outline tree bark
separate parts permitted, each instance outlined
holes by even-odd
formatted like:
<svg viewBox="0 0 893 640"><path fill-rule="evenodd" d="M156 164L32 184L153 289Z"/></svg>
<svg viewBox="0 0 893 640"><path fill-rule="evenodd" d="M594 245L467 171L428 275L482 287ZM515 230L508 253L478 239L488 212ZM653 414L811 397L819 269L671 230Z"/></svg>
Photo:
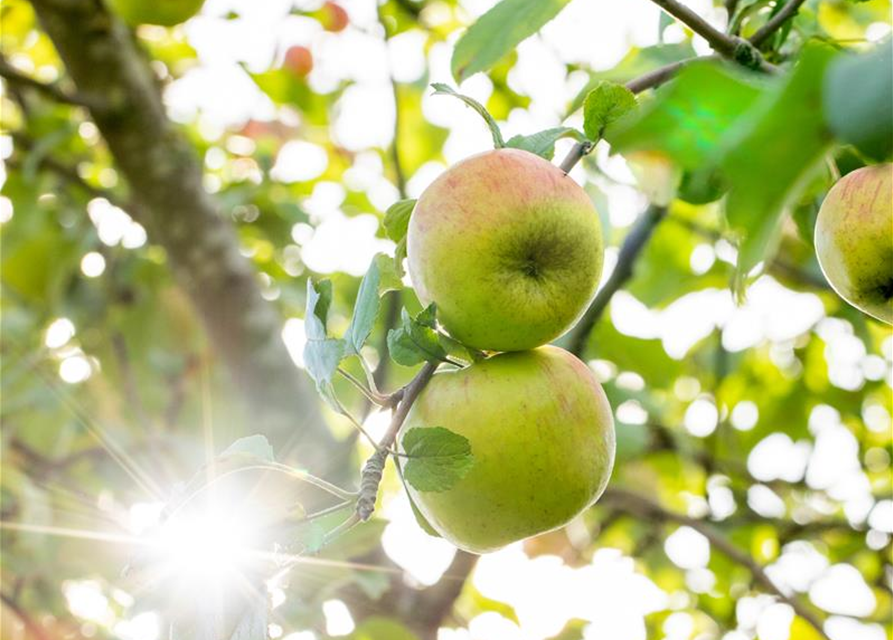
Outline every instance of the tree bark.
<svg viewBox="0 0 893 640"><path fill-rule="evenodd" d="M227 365L254 421L248 428L267 434L275 444L293 443L299 461L317 475L345 476L346 447L340 446L323 423L314 390L291 361L281 340L280 318L271 304L262 298L254 266L240 253L236 233L202 185L202 167L188 141L167 118L157 81L146 58L123 23L108 12L101 0L32 0L43 27L53 41L80 93L98 102L89 109L131 191L132 199L138 205L132 213L146 228L151 240L165 249L177 282L185 289L202 318L214 346Z"/></svg>

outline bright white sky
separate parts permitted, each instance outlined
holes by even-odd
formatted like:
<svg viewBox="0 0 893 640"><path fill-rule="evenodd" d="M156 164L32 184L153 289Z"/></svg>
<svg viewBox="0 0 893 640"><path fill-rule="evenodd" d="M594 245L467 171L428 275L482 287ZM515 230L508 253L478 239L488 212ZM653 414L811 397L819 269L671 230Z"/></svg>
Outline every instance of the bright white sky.
<svg viewBox="0 0 893 640"><path fill-rule="evenodd" d="M355 81L340 100L331 136L346 148L359 152L345 180L369 193L371 201L382 210L399 197L384 175L379 156L362 150L391 143L394 113L387 67L401 81L416 81L428 66L432 80L453 83L448 70L452 44L435 45L425 61L422 33L409 32L384 45L372 0L343 0L352 24L343 33L327 33L313 20L288 15L290 0L208 0L202 13L183 27L202 64L169 86L165 97L172 116L186 122L199 115L203 133L211 140L251 119L271 119L277 111L239 66L260 72L278 64L289 45L311 46L316 62L308 81L317 91L330 91L344 78ZM440 640L538 640L557 633L572 617L590 621L587 640L645 640L644 614L674 609L663 628L666 640L691 639L693 623L686 594L664 592L637 570L633 560L612 549L599 550L591 564L575 570L556 557L527 558L518 544L482 558L472 580L483 595L513 605L521 626L491 612L473 619L467 631L443 631ZM691 347L719 327L725 348L736 352L769 342L779 363L790 362L794 342L813 329L824 338L832 385L858 390L866 380L890 379L893 339L886 341L884 358L867 354L847 322L827 318L817 296L788 290L768 276L751 286L745 306L736 307L728 290L707 290L684 296L662 311L650 310L625 291L615 295L610 318L626 335L660 339L670 357L682 359ZM518 63L508 78L513 90L533 98L528 111L515 111L503 126L506 136L542 129L562 122L566 104L584 82L583 76L565 76L563 63L574 62L605 70L618 62L631 45L646 46L658 42L659 10L647 0L575 0L541 34L518 47ZM831 407L817 407L809 423L816 443L794 442L785 434L772 434L756 447L746 462L751 473L762 480L805 480L844 502L849 520L870 523L869 544L879 549L893 532L893 502L873 505L854 439ZM809 543L793 543L767 571L785 589L803 593L832 616L826 628L834 640L885 640L883 628L853 619L873 611L874 596L853 566L833 565ZM320 183L304 204L317 226L297 225L292 234L303 261L316 272L363 273L373 254L393 246L375 237L377 218L371 214L347 218L340 209L345 189L336 183ZM420 584L436 583L454 555L453 547L418 530L404 496L396 496L383 511L391 521L382 540L388 554ZM427 119L452 131L443 152L449 163L490 147L490 137L477 116L454 100L427 97L422 105ZM767 596L741 598L737 606L741 628L722 640L787 640L793 611ZM715 578L707 568L711 545L698 533L683 526L665 541L668 557L686 572L688 586L695 592L710 592ZM611 225L628 227L646 206L624 161L598 154L603 170L620 184L597 179L608 197ZM87 379L99 364L77 348L77 327L60 318L47 329L46 344L59 356L61 378L73 384ZM314 179L324 171L328 160L321 146L296 140L282 149L272 176L284 182ZM75 614L98 623L112 625L111 601L128 595L85 581L67 583L65 593ZM89 210L103 243L135 247L145 243L145 232L125 213L99 200ZM696 438L714 431L719 416L709 396L701 394L695 380L681 380L676 391L680 398L691 402L684 425ZM737 509L730 492L719 483L712 486L707 504L693 499L690 514L726 517ZM114 626L121 640L156 640L159 622L148 612ZM693 273L705 272L715 260L734 261L734 250L723 242L698 246L690 258ZM769 516L783 514L784 504L767 486L757 485L747 495L752 508ZM334 600L325 609L331 633L348 633L353 626L346 608ZM302 320L290 319L282 336L299 367L304 337ZM732 425L743 430L753 428L759 418L755 403L743 402L732 411ZM409 179L409 191L415 197L446 167L430 163ZM891 418L881 406L866 406L865 420L871 430L889 430ZM484 102L493 87L479 74L462 84L461 90ZM721 28L726 16L708 0L685 2ZM84 274L97 277L106 266L96 252L83 258ZM461 0L470 20L494 4L493 0ZM628 403L619 409L628 421L645 420L642 408ZM603 379L618 374L603 363L592 363ZM680 40L682 33L675 25L665 32L666 41ZM311 631L288 635L286 640L315 640ZM386 416L373 416L369 426L373 432L382 428ZM605 278L616 260L616 251L608 250ZM131 511L138 519L148 511L144 504ZM241 14L239 20L222 19L231 9ZM705 42L695 39L696 50L707 52ZM630 384L637 384L634 374L622 374ZM890 29L879 27L872 32L880 37ZM571 174L584 180L582 166ZM298 1L306 9L320 4Z"/></svg>

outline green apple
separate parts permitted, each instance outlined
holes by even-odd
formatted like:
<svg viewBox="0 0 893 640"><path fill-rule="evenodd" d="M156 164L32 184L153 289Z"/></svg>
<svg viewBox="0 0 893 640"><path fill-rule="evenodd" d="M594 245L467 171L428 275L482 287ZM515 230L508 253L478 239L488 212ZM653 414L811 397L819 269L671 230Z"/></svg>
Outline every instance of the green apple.
<svg viewBox="0 0 893 640"><path fill-rule="evenodd" d="M827 280L838 294L848 302L868 314L889 324L893 324L893 164L884 164L860 168L841 178L828 193L818 214L815 230L815 246L819 262Z"/></svg>
<svg viewBox="0 0 893 640"><path fill-rule="evenodd" d="M615 436L611 408L602 388L588 367L569 352L550 345L529 351L504 353L459 370L442 370L435 375L411 407L400 436L400 447L406 434L414 427L444 427L469 439L475 461L468 474L445 492L422 492L407 484L410 495L428 523L446 539L462 549L475 553L486 553L513 542L563 526L600 498L611 474L615 452Z"/></svg>
<svg viewBox="0 0 893 640"><path fill-rule="evenodd" d="M596 292L603 265L603 244L599 217L587 193L560 169L537 155L517 149L500 149L466 158L442 174L422 193L410 217L407 239L409 272L416 293L424 304L437 303L439 321L456 339L479 350L518 351L542 345L560 336L576 322Z"/></svg>
<svg viewBox="0 0 893 640"><path fill-rule="evenodd" d="M110 0L110 4L114 11L126 22L132 26L137 26L141 24L149 24L165 26L173 26L184 22L198 13L205 0Z"/></svg>

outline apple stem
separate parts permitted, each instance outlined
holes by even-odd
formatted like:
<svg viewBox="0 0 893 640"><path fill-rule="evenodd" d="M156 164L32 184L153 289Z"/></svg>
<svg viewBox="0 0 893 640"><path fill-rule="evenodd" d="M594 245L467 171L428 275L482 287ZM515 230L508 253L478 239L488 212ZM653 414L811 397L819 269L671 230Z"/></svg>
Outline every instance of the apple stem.
<svg viewBox="0 0 893 640"><path fill-rule="evenodd" d="M412 405L433 375L438 365L436 362L426 362L413 379L404 387L390 396L398 398L388 430L382 438L375 453L366 461L361 474L359 496L357 500L356 513L361 521L367 521L374 512L378 491L388 454L395 454L391 449Z"/></svg>

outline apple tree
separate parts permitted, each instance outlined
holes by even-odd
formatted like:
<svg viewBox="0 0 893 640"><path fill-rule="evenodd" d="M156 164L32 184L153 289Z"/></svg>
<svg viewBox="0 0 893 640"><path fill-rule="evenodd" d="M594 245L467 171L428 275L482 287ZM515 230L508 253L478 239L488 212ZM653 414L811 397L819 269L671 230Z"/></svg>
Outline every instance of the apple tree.
<svg viewBox="0 0 893 640"><path fill-rule="evenodd" d="M889 0L487 0L0 0L0 153L2 459L0 637L20 640L71 638L246 640L717 639L889 640L893 600L893 430L893 46Z"/></svg>

